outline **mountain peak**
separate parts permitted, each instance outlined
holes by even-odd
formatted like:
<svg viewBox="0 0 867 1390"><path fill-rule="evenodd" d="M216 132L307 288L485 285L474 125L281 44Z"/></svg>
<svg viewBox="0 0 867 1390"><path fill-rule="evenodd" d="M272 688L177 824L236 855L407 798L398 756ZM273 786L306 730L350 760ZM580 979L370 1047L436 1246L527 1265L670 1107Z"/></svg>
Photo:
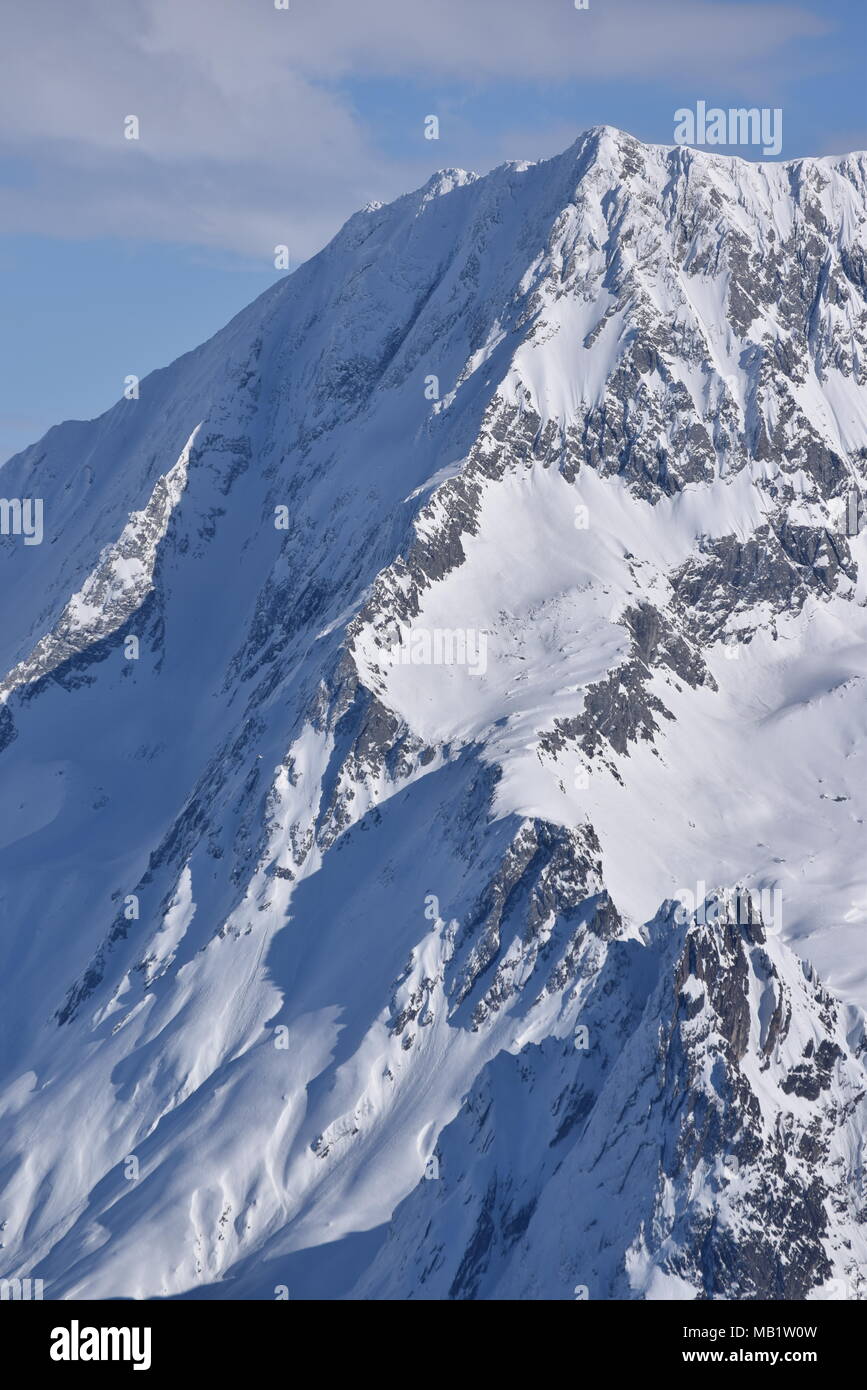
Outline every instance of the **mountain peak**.
<svg viewBox="0 0 867 1390"><path fill-rule="evenodd" d="M554 160L504 165L484 177L448 169L398 201L356 214L332 242L197 350L152 377L98 420L61 426L4 466L4 623L0 632L0 859L7 995L1 1022L5 1275L44 1278L49 1297L271 1297L275 1285L381 1297L537 1297L808 1298L863 1293L864 891L858 876L867 806L867 589L862 511L867 478L867 281L863 158L769 166L643 144L611 127L594 127Z"/></svg>

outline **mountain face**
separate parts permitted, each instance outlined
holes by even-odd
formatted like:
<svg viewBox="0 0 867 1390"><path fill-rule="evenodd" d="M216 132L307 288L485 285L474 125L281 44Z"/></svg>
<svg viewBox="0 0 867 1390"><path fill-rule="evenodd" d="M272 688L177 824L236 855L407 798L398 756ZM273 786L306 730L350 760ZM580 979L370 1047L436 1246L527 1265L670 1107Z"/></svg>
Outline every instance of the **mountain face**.
<svg viewBox="0 0 867 1390"><path fill-rule="evenodd" d="M357 213L324 251L261 297L221 332L92 423L66 422L2 467L2 497L43 501L43 543L0 536L0 913L2 917L0 1276L43 1278L46 1297L492 1299L867 1298L865 819L867 815L867 544L860 523L867 462L867 155L763 165L640 142L602 127L548 163L507 165L484 177L446 170L413 195Z"/></svg>

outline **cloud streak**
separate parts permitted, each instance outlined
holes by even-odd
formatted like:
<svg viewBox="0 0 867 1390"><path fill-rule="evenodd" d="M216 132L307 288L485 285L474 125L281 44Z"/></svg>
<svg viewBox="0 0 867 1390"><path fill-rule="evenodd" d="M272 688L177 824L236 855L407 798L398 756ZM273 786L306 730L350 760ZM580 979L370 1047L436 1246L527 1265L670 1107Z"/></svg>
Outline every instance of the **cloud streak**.
<svg viewBox="0 0 867 1390"><path fill-rule="evenodd" d="M267 257L280 241L299 259L316 250L342 219L371 197L389 198L425 176L436 161L436 148L423 143L420 110L418 156L387 157L350 99L352 80L415 78L478 83L685 80L692 86L728 63L746 86L772 64L783 65L792 44L827 33L827 23L798 4L733 4L718 0L591 0L591 10L578 12L567 0L368 0L290 0L290 10L278 12L268 0L81 0L46 0L6 11L0 103L1 149L7 158L29 160L35 176L4 187L1 231L80 237L102 235L182 242ZM502 153L480 135L471 151L482 166ZM124 140L123 119L133 113L141 120L141 140Z"/></svg>

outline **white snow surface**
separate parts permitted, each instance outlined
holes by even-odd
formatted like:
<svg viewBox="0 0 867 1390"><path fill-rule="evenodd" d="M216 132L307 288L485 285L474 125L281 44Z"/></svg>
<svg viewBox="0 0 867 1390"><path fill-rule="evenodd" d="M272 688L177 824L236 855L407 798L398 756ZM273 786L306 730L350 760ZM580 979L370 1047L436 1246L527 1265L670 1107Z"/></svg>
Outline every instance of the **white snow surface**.
<svg viewBox="0 0 867 1390"><path fill-rule="evenodd" d="M703 653L716 689L654 666L647 686L668 710L653 738L593 759L568 740L551 752L543 734L587 711L588 692L630 655L625 612L640 602L672 608L672 574L717 538L751 539L769 521L780 464L755 458L736 431L773 425L785 397L752 366L759 347L790 332L764 304L746 330L732 326L724 248L737 233L772 256L806 217L791 189L806 183L833 259L864 255L865 156L766 165L640 144L605 126L543 165L507 165L484 178L449 170L395 203L357 213L323 252L260 298L208 343L142 382L141 395L92 422L67 421L2 467L2 495L45 498L45 543L0 542L4 611L0 641L0 877L3 1001L0 1023L0 1274L43 1277L49 1297L273 1297L416 1296L417 1276L406 1253L425 1227L385 1236L398 1205L438 1190L424 1169L475 1086L511 1087L497 1069L528 1050L547 1106L546 1049L569 1057L583 989L603 967L605 947L587 944L562 991L538 990L536 960L511 926L500 948L515 968L508 997L476 1028L452 1004L462 930L523 827L535 821L598 837L601 880L622 919L621 940L640 950L661 903L701 883L782 890L783 919L768 948L795 995L803 957L841 1001L854 1036L867 1001L867 774L867 538L850 540L859 575L787 614L756 607L728 624L751 629L733 661L717 639ZM653 495L586 461L575 478L519 450L507 470L471 473L470 457L495 457L494 420L527 413L563 436L601 404L636 331L668 325L684 350L650 372L635 424L669 452L679 448L670 391L702 422L728 411L731 447L715 448L711 475ZM855 298L816 305L816 328L846 341L834 363L816 358L790 391L821 440L863 484L867 407ZM582 1274L561 1214L589 1211L595 1200L584 1171L568 1166L546 1186L533 1226L548 1232L496 1276L486 1297L570 1297ZM380 633L398 595L413 594L409 627L485 634L487 666L388 664ZM631 1297L693 1298L696 1291L639 1232L639 1199L618 1214ZM467 479L475 492L456 563L415 592L404 558L422 541L437 547ZM778 1084L814 1022L805 1011L767 1078L754 1061L764 1123L802 1103ZM793 472L792 520L827 525L843 508ZM393 721L374 752L354 722L371 699ZM515 1121L496 1136L517 1171L537 1160ZM581 1143L603 1145L604 1110ZM620 291L605 285L616 238ZM840 1164L862 1143L857 1118ZM391 1025L411 1005L414 1023L400 1034Z"/></svg>

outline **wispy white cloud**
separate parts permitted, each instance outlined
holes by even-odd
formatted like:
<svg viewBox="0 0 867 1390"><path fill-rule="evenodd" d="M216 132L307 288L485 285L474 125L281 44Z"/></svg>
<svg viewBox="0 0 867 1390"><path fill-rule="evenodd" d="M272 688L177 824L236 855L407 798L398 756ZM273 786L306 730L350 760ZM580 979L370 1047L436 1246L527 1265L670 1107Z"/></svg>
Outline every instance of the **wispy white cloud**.
<svg viewBox="0 0 867 1390"><path fill-rule="evenodd" d="M32 161L35 176L3 189L1 230L64 236L113 235L192 243L265 257L279 241L299 258L313 252L351 211L371 197L391 198L430 171L436 150L423 142L419 112L419 157L396 160L381 152L346 93L350 79L413 77L490 82L671 78L688 73L690 86L727 64L745 81L782 58L791 42L820 36L826 25L799 4L730 3L724 0L591 0L591 9L579 11L567 0L292 0L286 12L267 0L45 0L6 11L0 94L0 128L4 153ZM481 134L466 147L483 168L513 152ZM124 140L123 119L133 113L141 122L141 140Z"/></svg>

